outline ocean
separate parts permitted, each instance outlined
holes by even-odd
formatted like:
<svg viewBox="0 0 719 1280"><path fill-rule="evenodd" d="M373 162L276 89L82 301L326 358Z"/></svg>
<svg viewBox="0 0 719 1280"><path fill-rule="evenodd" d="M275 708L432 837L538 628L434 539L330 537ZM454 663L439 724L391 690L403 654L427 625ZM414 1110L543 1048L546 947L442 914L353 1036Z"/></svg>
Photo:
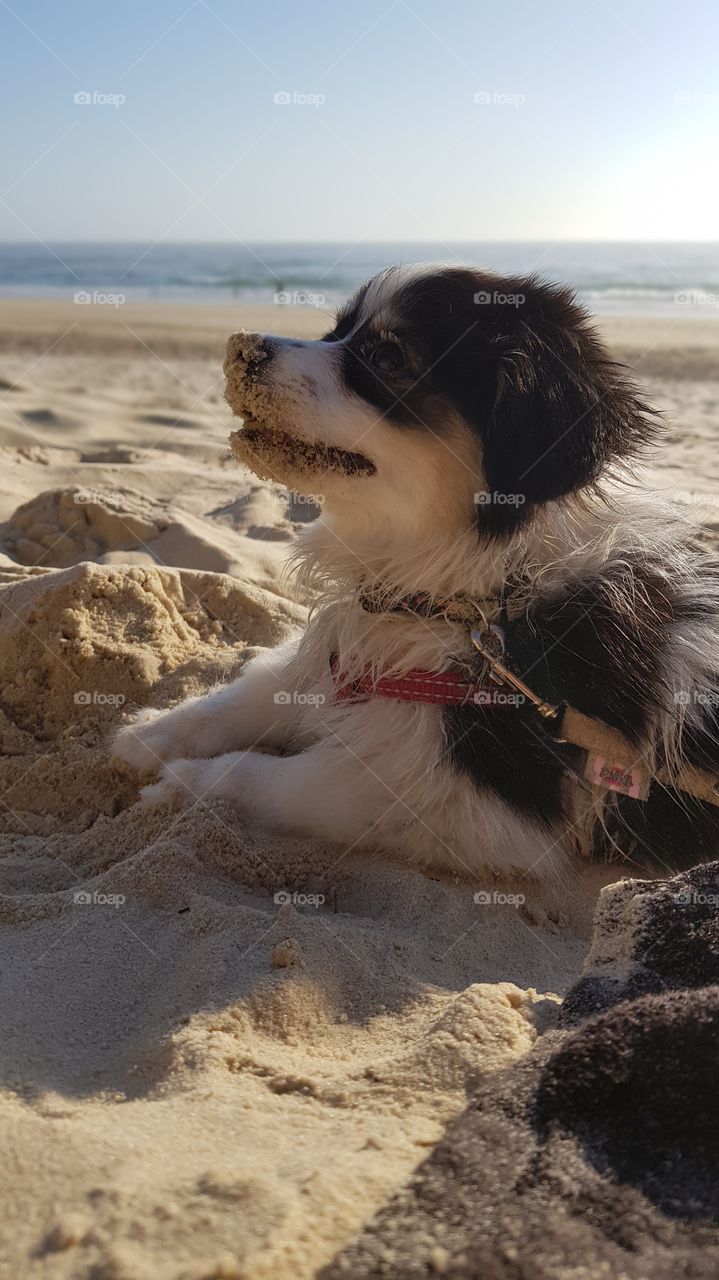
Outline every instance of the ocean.
<svg viewBox="0 0 719 1280"><path fill-rule="evenodd" d="M7 297L107 300L219 303L271 303L304 305L331 309L367 277L391 263L424 261L466 263L509 274L537 272L545 278L570 283L594 313L719 315L719 244L679 243L453 243L268 244L162 243L150 245L124 243L0 244L0 296Z"/></svg>

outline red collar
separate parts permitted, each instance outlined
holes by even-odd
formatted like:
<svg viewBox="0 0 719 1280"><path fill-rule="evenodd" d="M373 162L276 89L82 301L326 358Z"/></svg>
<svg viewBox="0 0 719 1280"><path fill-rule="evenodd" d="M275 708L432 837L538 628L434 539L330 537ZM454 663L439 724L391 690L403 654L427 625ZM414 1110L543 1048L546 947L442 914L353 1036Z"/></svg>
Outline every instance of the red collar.
<svg viewBox="0 0 719 1280"><path fill-rule="evenodd" d="M335 687L333 701L364 702L376 697L446 706L489 705L514 706L525 700L515 693L500 686L487 677L473 682L464 680L457 672L429 672L419 669L412 669L400 675L374 679L368 667L360 676L350 682L340 670L338 654L329 660Z"/></svg>

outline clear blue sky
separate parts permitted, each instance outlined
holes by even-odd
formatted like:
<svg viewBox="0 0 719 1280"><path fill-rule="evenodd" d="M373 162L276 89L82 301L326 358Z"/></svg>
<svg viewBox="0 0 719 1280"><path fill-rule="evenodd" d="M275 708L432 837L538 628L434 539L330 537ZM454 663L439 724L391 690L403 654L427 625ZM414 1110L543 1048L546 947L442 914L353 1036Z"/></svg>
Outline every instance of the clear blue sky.
<svg viewBox="0 0 719 1280"><path fill-rule="evenodd" d="M361 0L266 0L252 4L227 0L68 0L0 0L3 130L0 182L0 240L181 240L256 240L717 239L719 197L719 7L714 0L508 0ZM123 105L74 102L80 92L126 96ZM300 99L281 106L273 97L283 92ZM301 95L324 96L321 106L301 101Z"/></svg>

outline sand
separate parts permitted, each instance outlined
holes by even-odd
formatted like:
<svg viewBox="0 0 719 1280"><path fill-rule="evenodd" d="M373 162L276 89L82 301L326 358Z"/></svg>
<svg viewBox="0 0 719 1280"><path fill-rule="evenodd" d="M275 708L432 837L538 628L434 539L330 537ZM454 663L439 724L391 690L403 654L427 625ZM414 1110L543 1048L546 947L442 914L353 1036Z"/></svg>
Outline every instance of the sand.
<svg viewBox="0 0 719 1280"><path fill-rule="evenodd" d="M325 318L310 309L117 308L2 302L0 306L0 789L0 1130L5 1157L0 1220L0 1275L105 1280L194 1280L203 1277L309 1278L333 1261L409 1181L477 1089L543 1043L583 963L602 871L583 871L560 909L524 884L524 905L479 905L473 896L483 885L428 878L394 860L390 849L367 855L267 834L221 802L147 810L138 807L136 778L107 761L107 735L134 707L167 705L234 676L258 649L280 642L302 625L307 607L282 576L282 563L312 506L241 469L226 447L234 422L221 396L225 335L241 326L310 335L320 332ZM675 417L654 481L703 520L708 541L719 532L717 327L687 317L676 323L622 319L605 324L614 351L635 363L652 399Z"/></svg>

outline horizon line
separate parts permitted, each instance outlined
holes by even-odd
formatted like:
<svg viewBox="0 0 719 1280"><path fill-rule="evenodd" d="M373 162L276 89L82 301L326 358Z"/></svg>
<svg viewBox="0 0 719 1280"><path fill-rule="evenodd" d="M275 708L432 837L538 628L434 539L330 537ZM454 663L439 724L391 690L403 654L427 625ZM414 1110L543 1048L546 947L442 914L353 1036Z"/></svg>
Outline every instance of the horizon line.
<svg viewBox="0 0 719 1280"><path fill-rule="evenodd" d="M18 247L33 248L48 245L146 245L151 249L163 246L191 246L244 247L252 245L345 245L350 244L351 248L376 245L502 245L525 244L535 245L551 244L555 245L626 244L640 245L663 244L719 246L719 239L645 238L555 238L465 239L384 239L357 241L334 239L271 239L221 240L205 239L155 241L142 239L52 239L48 237L45 242L20 240L0 240L0 248Z"/></svg>

